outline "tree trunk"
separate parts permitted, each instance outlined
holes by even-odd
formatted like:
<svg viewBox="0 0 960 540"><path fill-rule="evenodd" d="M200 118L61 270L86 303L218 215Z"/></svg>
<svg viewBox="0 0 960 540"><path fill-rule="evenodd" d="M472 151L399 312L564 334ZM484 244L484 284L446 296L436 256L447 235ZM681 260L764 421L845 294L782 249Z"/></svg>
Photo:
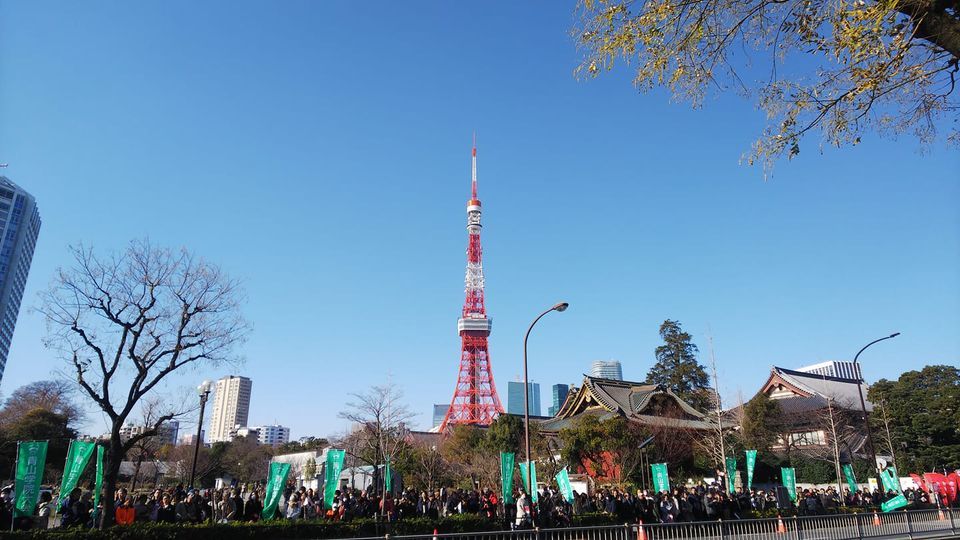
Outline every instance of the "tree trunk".
<svg viewBox="0 0 960 540"><path fill-rule="evenodd" d="M118 480L120 465L124 455L122 443L119 432L119 425L115 425L112 431L110 443L106 453L104 466L103 485L103 492L101 500L103 508L100 523L100 528L104 529L114 525L115 508L114 501Z"/></svg>
<svg viewBox="0 0 960 540"><path fill-rule="evenodd" d="M135 470L131 481L130 492L134 494L137 483L139 479L139 476L144 456L141 452L138 456L137 461L135 466Z"/></svg>

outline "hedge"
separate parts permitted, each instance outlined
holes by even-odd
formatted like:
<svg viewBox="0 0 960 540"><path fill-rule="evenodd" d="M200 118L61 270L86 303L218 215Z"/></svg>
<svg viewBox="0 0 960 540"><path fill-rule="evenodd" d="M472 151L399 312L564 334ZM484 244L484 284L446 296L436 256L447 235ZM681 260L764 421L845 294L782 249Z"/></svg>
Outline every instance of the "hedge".
<svg viewBox="0 0 960 540"><path fill-rule="evenodd" d="M277 539L326 539L382 536L388 532L392 535L432 534L435 529L441 533L453 533L502 530L503 523L472 514L460 514L436 520L421 518L407 519L388 524L370 519L359 519L343 522L319 521L293 521L279 520L267 522L193 525L152 523L144 523L127 526L116 526L104 531L78 528L20 531L3 534L3 539L20 540L254 540ZM613 517L601 514L574 515L571 526L581 526L623 525Z"/></svg>
<svg viewBox="0 0 960 540"><path fill-rule="evenodd" d="M324 521L297 521L277 520L267 522L193 525L153 523L139 523L128 526L117 526L104 530L78 528L19 531L1 534L3 539L18 540L264 540L331 539L384 536L387 532L393 535L430 535L435 529L440 533L456 533L503 530L504 522L500 520L490 520L474 514L460 514L436 520L425 518L407 519L388 524L370 519L358 519L344 522ZM623 525L622 521L613 516L599 513L573 515L570 526L585 527ZM795 515L794 509L777 510L773 507L762 512L752 511L745 513L744 518L771 518L781 514L784 518ZM850 507L837 507L837 513L872 512L874 508Z"/></svg>

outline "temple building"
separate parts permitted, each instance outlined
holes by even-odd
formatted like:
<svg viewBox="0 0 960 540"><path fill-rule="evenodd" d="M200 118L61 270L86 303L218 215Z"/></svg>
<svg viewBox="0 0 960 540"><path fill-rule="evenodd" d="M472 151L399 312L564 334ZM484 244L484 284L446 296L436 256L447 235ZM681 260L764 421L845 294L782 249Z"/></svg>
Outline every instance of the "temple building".
<svg viewBox="0 0 960 540"><path fill-rule="evenodd" d="M619 415L634 423L649 427L703 430L713 429L713 425L704 413L697 410L663 386L637 382L600 378L585 375L581 387L572 387L556 416L539 423L540 432L556 433L572 424L575 420L583 415L593 415L602 420Z"/></svg>
<svg viewBox="0 0 960 540"><path fill-rule="evenodd" d="M859 377L859 370L852 369L843 362L828 362L794 370L775 366L771 368L770 375L757 394L765 394L779 405L782 413L780 429L782 434L773 449L781 451L798 450L802 453L816 453L832 447L831 432L835 432L838 439L841 454L845 458L865 453L865 433L863 429L862 412L858 387L863 384L862 392L866 397L867 387ZM874 408L870 402L865 402L868 413ZM835 419L832 426L830 420L831 413Z"/></svg>

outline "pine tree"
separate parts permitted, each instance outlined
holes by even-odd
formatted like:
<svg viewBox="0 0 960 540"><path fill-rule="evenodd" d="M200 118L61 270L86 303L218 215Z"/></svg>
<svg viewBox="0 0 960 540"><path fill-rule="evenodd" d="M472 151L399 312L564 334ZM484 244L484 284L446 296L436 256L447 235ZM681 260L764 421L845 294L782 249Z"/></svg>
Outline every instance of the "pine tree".
<svg viewBox="0 0 960 540"><path fill-rule="evenodd" d="M704 368L697 360L698 348L692 343L690 334L683 331L679 322L667 319L661 326L659 332L664 344L657 347L655 351L657 362L647 374L647 383L662 385L699 410L706 411L710 404L709 378Z"/></svg>

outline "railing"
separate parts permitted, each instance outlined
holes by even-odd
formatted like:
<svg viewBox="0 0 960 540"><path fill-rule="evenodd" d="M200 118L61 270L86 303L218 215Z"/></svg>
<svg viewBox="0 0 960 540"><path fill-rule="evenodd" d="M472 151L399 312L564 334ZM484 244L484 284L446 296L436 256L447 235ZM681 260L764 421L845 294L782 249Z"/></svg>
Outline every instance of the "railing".
<svg viewBox="0 0 960 540"><path fill-rule="evenodd" d="M925 539L960 537L960 512L950 509L896 511L888 513L869 513L742 520L688 522L664 524L628 524L617 526L580 527L481 532L369 537L361 540L626 540L809 540Z"/></svg>

